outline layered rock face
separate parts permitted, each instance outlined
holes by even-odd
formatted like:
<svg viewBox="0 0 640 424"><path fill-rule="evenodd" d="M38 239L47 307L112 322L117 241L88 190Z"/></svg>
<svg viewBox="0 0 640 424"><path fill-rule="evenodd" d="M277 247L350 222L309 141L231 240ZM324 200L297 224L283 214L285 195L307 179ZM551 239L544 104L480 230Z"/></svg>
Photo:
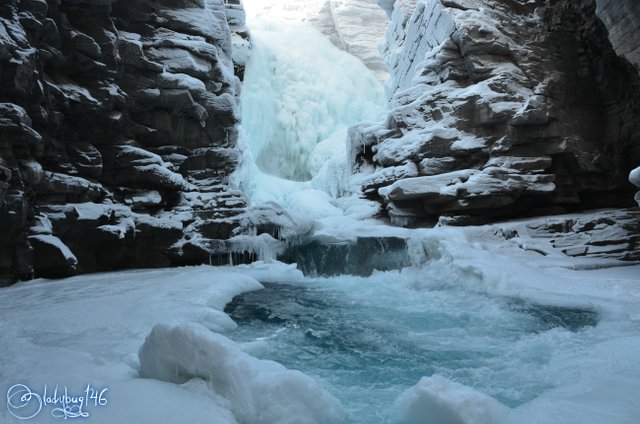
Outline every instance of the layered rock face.
<svg viewBox="0 0 640 424"><path fill-rule="evenodd" d="M202 262L212 251L206 247L228 237L241 226L247 227L244 196L229 187L229 177L238 164L238 100L243 63L242 48L248 46L242 6L221 0L9 0L0 4L0 280L9 281L19 276L61 276L79 272ZM192 239L200 241L194 249Z"/></svg>
<svg viewBox="0 0 640 424"><path fill-rule="evenodd" d="M618 54L624 57L640 71L640 37L636 36L640 28L640 3L634 0L596 0L596 14L605 25L608 31L608 36L614 48Z"/></svg>
<svg viewBox="0 0 640 424"><path fill-rule="evenodd" d="M366 196L382 201L393 223L407 225L431 221L452 224L480 223L512 216L536 215L607 206L631 206L634 190L627 177L640 160L640 79L634 67L613 49L609 37L620 54L631 58L640 39L636 32L625 38L618 10L598 1L602 21L597 17L595 0L545 2L508 0L396 0L384 55L392 75L388 87L391 108L384 123L362 125L351 130L349 142L354 170L372 173L361 186ZM628 6L633 10L635 3L629 0Z"/></svg>

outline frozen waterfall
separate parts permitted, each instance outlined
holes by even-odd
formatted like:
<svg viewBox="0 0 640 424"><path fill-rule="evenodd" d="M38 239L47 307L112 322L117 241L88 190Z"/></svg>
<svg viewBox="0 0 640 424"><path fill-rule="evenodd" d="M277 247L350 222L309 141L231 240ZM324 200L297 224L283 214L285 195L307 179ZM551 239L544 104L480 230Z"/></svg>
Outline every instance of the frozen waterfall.
<svg viewBox="0 0 640 424"><path fill-rule="evenodd" d="M379 81L361 61L338 48L314 28L300 23L255 16L250 22L253 49L246 69L242 100L242 119L245 138L245 158L243 166L243 187L255 204L274 201L286 209L307 212L310 204L314 204L313 217L340 214L333 202L345 177L346 163L346 134L349 127L357 123L375 118L384 105L384 91ZM247 5L251 16L251 1Z"/></svg>

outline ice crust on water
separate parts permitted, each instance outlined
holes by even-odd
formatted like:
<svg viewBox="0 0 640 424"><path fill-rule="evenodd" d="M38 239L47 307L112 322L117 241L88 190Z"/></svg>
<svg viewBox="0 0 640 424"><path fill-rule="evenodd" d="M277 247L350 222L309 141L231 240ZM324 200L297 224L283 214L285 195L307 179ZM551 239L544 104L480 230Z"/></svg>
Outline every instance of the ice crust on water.
<svg viewBox="0 0 640 424"><path fill-rule="evenodd" d="M446 379L426 374L427 378L406 392L396 404L399 408L394 415L375 394L377 410L364 412L358 404L372 398L369 386L354 378L352 387L336 387L336 393L345 405L351 422L395 422L400 415L407 422L479 423L487 422L496 424L574 422L597 424L602 422L635 423L634 416L640 412L633 399L640 391L640 368L632 358L640 345L637 323L640 318L640 270L639 266L577 271L571 268L589 264L593 267L607 266L605 261L571 258L549 251L547 256L515 247L517 242L493 237L494 227L442 228L434 230L407 230L370 226L369 234L411 237L411 251L417 268L375 273L369 278L350 276L304 279L296 283L306 290L318 290L317 299L311 298L310 303L338 301L350 306L340 313L334 327L344 328L363 320L381 320L377 317L359 314L359 305L373 305L384 322L395 322L394 310L406 314L434 307L434 321L393 327L395 331L414 333L412 343L420 344L420 339L441 341L440 349L453 350L455 364L456 352L469 352L457 368L446 369ZM509 299L566 308L585 308L598 313L598 325L575 329L551 327L520 334L514 322L529 323L533 316L504 308ZM282 359L293 354L282 341L268 347L279 336L275 335L247 343L244 348L253 355ZM330 376L341 372L330 367L344 357L323 352L305 371L336 384ZM328 339L328 347L341 340L358 349L360 340L376 339L375 335L358 332L354 339ZM371 348L373 356L379 349L400 349L408 347L391 341ZM337 328L312 327L309 337L323 338L323 331L333 333ZM446 314L467 323L458 325L442 319ZM370 373L384 373L384 365L372 367ZM512 399L508 407L491 396ZM431 352L440 352L434 344L423 345ZM338 291L339 301L331 296L332 291ZM276 311L274 320L285 316ZM500 333L497 338L488 328ZM302 313L295 307L292 313ZM287 365L295 361L286 358Z"/></svg>
<svg viewBox="0 0 640 424"><path fill-rule="evenodd" d="M237 345L222 335L213 333L200 325L187 323L174 326L159 324L154 327L139 352L141 377L182 384L194 378L204 380L212 390L215 396L224 399L223 405L229 408L240 423L278 423L323 424L340 423L343 419L340 403L311 378L298 371L292 371L275 362L256 359L241 351Z"/></svg>
<svg viewBox="0 0 640 424"><path fill-rule="evenodd" d="M429 377L424 377L414 386L402 393L397 402L400 418L399 422L403 424L422 424L426 422L442 424L494 424L498 421L499 417L507 412L507 408L489 396L462 384L456 383L437 375Z"/></svg>
<svg viewBox="0 0 640 424"><path fill-rule="evenodd" d="M90 275L55 281L38 280L3 289L0 317L4 329L0 337L3 353L0 359L0 385L6 388L21 382L38 391L46 384L50 387L65 386L78 395L88 382L108 388L108 405L91 411L91 422L108 424L130 422L139 424L178 423L326 423L341 422L340 403L316 382L302 373L288 370L276 363L256 359L242 352L236 344L217 333L231 331L236 325L220 310L237 294L263 287L254 278L240 273L202 266L182 269L124 272ZM265 264L257 263L248 273L260 276L276 274L292 278L299 274L289 266L274 264L264 271ZM52 418L47 410L29 422L50 423ZM6 408L1 408L0 422L14 422Z"/></svg>

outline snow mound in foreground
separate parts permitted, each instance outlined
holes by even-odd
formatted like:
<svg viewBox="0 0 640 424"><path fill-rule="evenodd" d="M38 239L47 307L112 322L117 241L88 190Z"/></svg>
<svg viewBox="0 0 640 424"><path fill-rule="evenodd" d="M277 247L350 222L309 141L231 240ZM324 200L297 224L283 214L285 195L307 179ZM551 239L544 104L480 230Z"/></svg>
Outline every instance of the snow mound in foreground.
<svg viewBox="0 0 640 424"><path fill-rule="evenodd" d="M239 422L261 424L294 424L326 424L343 422L343 413L339 401L327 392L312 378L300 372L287 369L278 363L254 358L243 352L231 341L222 335L211 332L201 325L192 322L176 325L156 324L139 350L140 376L180 384L196 378L205 380L224 407L232 411Z"/></svg>
<svg viewBox="0 0 640 424"><path fill-rule="evenodd" d="M450 424L491 424L497 422L499 416L507 412L508 408L489 396L462 384L456 383L437 375L430 377L424 377L414 386L405 391L397 400L397 404L400 414L400 421L404 424L422 424L427 423Z"/></svg>

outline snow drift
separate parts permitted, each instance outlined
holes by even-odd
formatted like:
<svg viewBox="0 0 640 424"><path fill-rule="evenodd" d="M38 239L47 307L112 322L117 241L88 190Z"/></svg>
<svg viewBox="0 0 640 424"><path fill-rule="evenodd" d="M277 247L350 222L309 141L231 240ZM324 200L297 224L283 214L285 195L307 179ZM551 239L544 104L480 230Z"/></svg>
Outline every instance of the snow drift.
<svg viewBox="0 0 640 424"><path fill-rule="evenodd" d="M213 333L195 322L176 325L156 324L139 351L140 376L180 384L195 378L204 379L223 405L232 411L238 422L260 424L326 424L343 422L340 403L314 380L298 371L292 371L275 362L256 359L241 351L237 345L222 335Z"/></svg>

